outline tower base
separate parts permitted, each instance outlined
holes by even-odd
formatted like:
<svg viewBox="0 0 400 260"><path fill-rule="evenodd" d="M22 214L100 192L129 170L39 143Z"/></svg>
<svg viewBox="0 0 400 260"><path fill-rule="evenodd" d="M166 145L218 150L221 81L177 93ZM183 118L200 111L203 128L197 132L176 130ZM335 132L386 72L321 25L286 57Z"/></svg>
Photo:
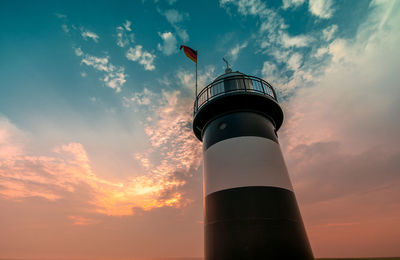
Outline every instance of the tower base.
<svg viewBox="0 0 400 260"><path fill-rule="evenodd" d="M275 187L241 187L215 192L206 196L205 233L205 260L256 259L314 259L301 218L294 193L286 189Z"/></svg>

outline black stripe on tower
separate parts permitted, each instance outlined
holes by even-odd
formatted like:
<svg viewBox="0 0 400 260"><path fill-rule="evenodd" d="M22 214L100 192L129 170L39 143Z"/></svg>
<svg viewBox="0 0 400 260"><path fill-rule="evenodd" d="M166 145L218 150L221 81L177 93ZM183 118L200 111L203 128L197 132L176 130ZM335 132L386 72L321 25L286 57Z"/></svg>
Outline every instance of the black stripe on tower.
<svg viewBox="0 0 400 260"><path fill-rule="evenodd" d="M205 260L242 259L313 259L312 251L310 247L294 194L291 188L290 181L287 177L287 188L267 184L282 173L282 179L285 180L286 171L273 173L266 171L265 176L258 185L243 186L235 181L227 180L232 188L216 188L210 189L213 179L205 177ZM261 146L266 145L274 149L279 146L272 122L266 117L256 113L248 112L238 112L224 115L213 120L206 127L203 137L204 154L208 153L210 149L219 148L234 160L242 160L239 164L246 164L249 160L235 157L236 151L230 149L232 143L239 143L242 148L243 142L259 140ZM222 174L224 178L233 179L238 175L247 174L249 179L260 169L260 165L254 165L254 160L252 163L244 167L247 171L232 169L227 174L223 169L213 168L212 172L208 172L205 166L205 176ZM253 151L250 144L250 156L258 151L257 149ZM207 160L213 160L209 156Z"/></svg>
<svg viewBox="0 0 400 260"><path fill-rule="evenodd" d="M243 136L254 136L263 137L271 140L278 143L278 139L276 134L274 130L274 127L270 120L266 119L263 115L252 112L241 112L239 113L231 113L220 117L212 121L205 127L206 131L203 137L203 149L207 149L214 144L221 141L231 138Z"/></svg>
<svg viewBox="0 0 400 260"><path fill-rule="evenodd" d="M312 253L293 192L286 189L274 187L243 187L224 190L212 193L205 198L205 259L209 260L240 259L313 259Z"/></svg>

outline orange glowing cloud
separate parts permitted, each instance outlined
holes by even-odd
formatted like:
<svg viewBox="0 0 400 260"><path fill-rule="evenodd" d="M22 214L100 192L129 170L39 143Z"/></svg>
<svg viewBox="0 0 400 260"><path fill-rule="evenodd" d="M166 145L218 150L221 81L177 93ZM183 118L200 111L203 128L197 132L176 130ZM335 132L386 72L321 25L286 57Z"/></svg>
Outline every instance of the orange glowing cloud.
<svg viewBox="0 0 400 260"><path fill-rule="evenodd" d="M189 129L182 126L189 124L190 113L175 114L177 106L177 93L173 93L165 99L169 102L157 110L159 117L152 126L148 125L146 128L152 147L163 150L159 163L153 163L149 158L153 148L143 154L137 153L136 158L141 162L146 174L117 182L98 177L93 171L87 152L82 144L76 142L58 146L53 150L52 154L47 156L27 155L15 139L17 128L3 118L2 124L8 127L3 127L0 133L0 144L2 148L7 148L6 153L0 154L0 195L9 199L21 199L31 197L40 197L53 201L63 198L65 192L74 193L83 185L90 190L91 196L87 198L87 203L91 204L96 212L108 215L130 215L134 213L134 208L140 208L146 210L162 207L181 207L189 202L178 189L187 183L175 173L179 171L187 172L193 167L197 169L200 163L199 151ZM91 222L77 217L70 217L78 225L84 225ZM168 145L171 149L165 149Z"/></svg>

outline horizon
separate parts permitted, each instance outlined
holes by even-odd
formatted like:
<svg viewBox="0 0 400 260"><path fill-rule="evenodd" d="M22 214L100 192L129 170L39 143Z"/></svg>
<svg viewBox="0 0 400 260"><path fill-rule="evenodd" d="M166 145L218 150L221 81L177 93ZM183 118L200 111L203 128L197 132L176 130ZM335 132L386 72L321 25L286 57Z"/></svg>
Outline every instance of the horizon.
<svg viewBox="0 0 400 260"><path fill-rule="evenodd" d="M273 1L251 0L208 0L201 3L179 0L93 1L0 1L0 153L0 259L158 259L184 255L199 259L203 256L202 145L193 134L192 125L196 65L178 48L182 44L198 51L198 81L199 91L225 71L224 57L234 70L262 78L273 86L284 111L284 123L278 133L280 143L309 240L315 257L400 257L400 224L400 120L400 75L400 1L374 1L291 0Z"/></svg>

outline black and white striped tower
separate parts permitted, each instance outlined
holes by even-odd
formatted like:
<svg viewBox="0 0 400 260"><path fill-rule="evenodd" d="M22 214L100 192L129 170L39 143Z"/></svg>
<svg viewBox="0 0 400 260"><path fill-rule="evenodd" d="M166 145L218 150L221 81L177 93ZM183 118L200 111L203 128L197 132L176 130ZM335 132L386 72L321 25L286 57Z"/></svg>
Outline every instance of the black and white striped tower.
<svg viewBox="0 0 400 260"><path fill-rule="evenodd" d="M225 74L221 75L199 93L195 102L193 128L196 137L203 142L204 169L203 176L205 243L205 260L256 259L314 259L279 144L276 133L283 121L283 112L277 101L275 92L271 85L262 79L233 71L228 67Z"/></svg>

